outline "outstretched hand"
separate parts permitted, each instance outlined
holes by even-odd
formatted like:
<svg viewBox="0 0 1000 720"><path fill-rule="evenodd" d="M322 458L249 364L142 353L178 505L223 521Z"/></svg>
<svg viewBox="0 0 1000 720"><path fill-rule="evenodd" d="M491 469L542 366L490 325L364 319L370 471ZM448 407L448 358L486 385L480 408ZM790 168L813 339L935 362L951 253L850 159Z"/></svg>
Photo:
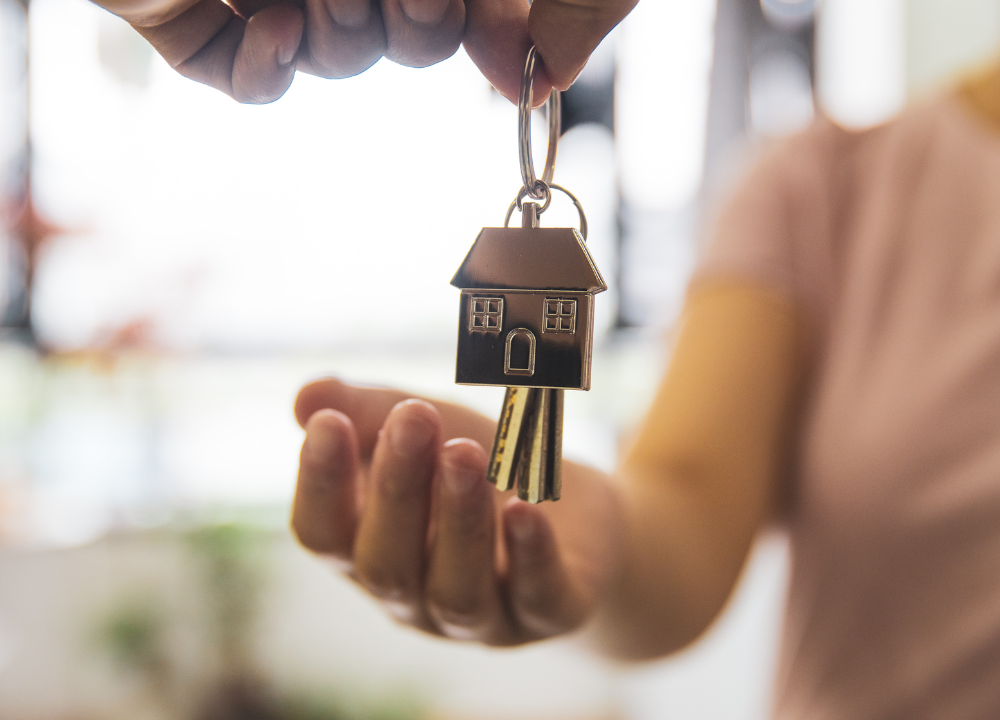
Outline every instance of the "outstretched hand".
<svg viewBox="0 0 1000 720"><path fill-rule="evenodd" d="M463 407L414 399L396 391L355 387L331 379L308 384L300 393L295 406L297 420L306 429L292 519L293 528L303 545L315 552L338 559L347 573L379 599L397 619L433 633L497 645L517 644L573 630L586 622L615 570L621 519L616 492L600 472L567 462L564 468L564 499L536 507L497 493L486 480L487 452L496 423Z"/></svg>
<svg viewBox="0 0 1000 720"><path fill-rule="evenodd" d="M523 0L226 0L94 0L133 25L179 73L219 89L242 102L263 103L277 99L288 89L296 69L327 78L342 78L362 72L383 56L403 65L423 68L451 56L461 44L489 81L505 96L515 100L528 47L535 44L544 63L544 76L537 79L535 99L542 102L552 86L564 90L573 81L598 43L631 9L638 0L535 0L531 7Z"/></svg>

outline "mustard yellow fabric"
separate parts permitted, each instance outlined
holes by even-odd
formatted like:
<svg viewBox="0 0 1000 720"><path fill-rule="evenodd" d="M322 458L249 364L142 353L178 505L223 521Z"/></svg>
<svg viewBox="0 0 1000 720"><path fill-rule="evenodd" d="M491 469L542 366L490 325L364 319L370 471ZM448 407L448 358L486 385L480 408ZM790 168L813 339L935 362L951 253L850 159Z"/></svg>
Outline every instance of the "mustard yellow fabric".
<svg viewBox="0 0 1000 720"><path fill-rule="evenodd" d="M712 486L751 502L757 515L776 499L775 491L790 425L795 392L802 370L801 331L797 308L790 296L750 279L700 281L689 293L670 364L645 421L625 461L626 466L647 468L657 476L675 471L694 476Z"/></svg>
<svg viewBox="0 0 1000 720"><path fill-rule="evenodd" d="M994 64L983 71L971 76L962 83L959 88L959 94L978 115L992 125L996 130L1000 131L1000 64Z"/></svg>

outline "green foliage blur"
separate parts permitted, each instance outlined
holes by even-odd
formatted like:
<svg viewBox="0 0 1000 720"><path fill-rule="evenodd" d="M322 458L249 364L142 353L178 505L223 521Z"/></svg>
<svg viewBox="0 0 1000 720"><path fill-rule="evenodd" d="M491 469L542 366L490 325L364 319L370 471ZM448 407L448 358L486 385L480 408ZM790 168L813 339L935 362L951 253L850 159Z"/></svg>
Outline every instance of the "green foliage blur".
<svg viewBox="0 0 1000 720"><path fill-rule="evenodd" d="M169 531L169 539L184 548L185 570L191 573L198 592L197 602L204 611L205 626L199 629L219 660L219 669L195 703L179 678L192 676L182 665L191 659L170 650L169 635L185 620L171 614L152 587L133 588L107 611L96 625L97 647L123 676L138 678L146 701L163 717L179 720L418 720L426 714L417 694L400 691L373 698L341 689L335 677L321 689L305 687L292 692L279 690L257 664L254 644L262 599L270 580L269 549L274 533L251 523L209 523Z"/></svg>

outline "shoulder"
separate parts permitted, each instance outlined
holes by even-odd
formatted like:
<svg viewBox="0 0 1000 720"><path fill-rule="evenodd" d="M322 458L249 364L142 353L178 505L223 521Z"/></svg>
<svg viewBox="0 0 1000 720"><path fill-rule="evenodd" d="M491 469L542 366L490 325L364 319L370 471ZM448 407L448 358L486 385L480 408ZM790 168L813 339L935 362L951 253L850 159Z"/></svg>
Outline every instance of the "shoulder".
<svg viewBox="0 0 1000 720"><path fill-rule="evenodd" d="M770 192L791 195L805 202L811 196L814 201L822 202L837 194L837 186L856 182L877 171L878 163L901 152L916 159L932 147L936 138L947 133L957 125L970 123L971 119L953 92L944 92L909 105L894 118L876 126L860 129L846 128L821 114L803 131L778 141L760 144L751 154L752 162L748 163L738 183L731 183L724 202L732 202L739 194L759 192L762 187Z"/></svg>
<svg viewBox="0 0 1000 720"><path fill-rule="evenodd" d="M778 141L758 144L749 154L748 160L709 205L709 240L721 230L739 233L747 221L779 223L781 228L791 231L805 222L812 236L826 223L836 223L856 208L874 186L911 181L927 167L927 158L939 148L945 138L984 132L953 92L947 92L913 103L888 122L865 129L844 128L821 114L803 131ZM734 214L742 219L735 228L727 226L727 215L731 225Z"/></svg>
<svg viewBox="0 0 1000 720"><path fill-rule="evenodd" d="M869 215L868 210L882 206L878 196L920 176L925 157L949 121L952 110L950 98L943 96L911 106L887 123L861 131L842 127L825 117L818 116L805 130L791 137L758 146L744 172L730 186L708 215L704 247L696 278L727 276L759 281L790 295L822 327L838 283L844 240L858 218Z"/></svg>
<svg viewBox="0 0 1000 720"><path fill-rule="evenodd" d="M727 178L724 185L713 189L708 200L702 257L697 276L733 275L761 280L788 292L793 287L796 270L793 248L802 229L808 227L813 234L828 216L832 187L844 173L845 161L860 140L858 134L844 130L821 116L802 132L782 140L759 143L749 149L739 169Z"/></svg>

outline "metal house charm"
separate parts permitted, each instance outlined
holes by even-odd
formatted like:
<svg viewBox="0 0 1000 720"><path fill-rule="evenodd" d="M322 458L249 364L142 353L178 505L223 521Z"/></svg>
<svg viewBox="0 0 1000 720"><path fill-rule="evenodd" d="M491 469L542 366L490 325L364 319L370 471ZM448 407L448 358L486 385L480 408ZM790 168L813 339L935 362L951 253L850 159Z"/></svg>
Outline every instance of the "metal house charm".
<svg viewBox="0 0 1000 720"><path fill-rule="evenodd" d="M519 108L519 145L523 186L508 210L504 227L483 227L451 282L461 290L456 370L457 384L507 386L490 460L488 477L502 492L516 487L519 497L530 502L559 499L561 488L563 389L590 389L595 295L608 289L585 243L588 226L580 203L570 192L552 182L559 131L559 92L553 91L549 101L549 144L543 178L536 179L531 159L530 130L531 89L536 57L535 47L530 49L522 81ZM580 228L539 228L539 217L550 205L554 189L570 197L580 215ZM522 212L521 228L507 227L515 207Z"/></svg>
<svg viewBox="0 0 1000 720"><path fill-rule="evenodd" d="M521 386L589 390L590 382L594 295L607 289L583 241L574 228L483 228L450 284L461 289L456 378L457 384Z"/></svg>

